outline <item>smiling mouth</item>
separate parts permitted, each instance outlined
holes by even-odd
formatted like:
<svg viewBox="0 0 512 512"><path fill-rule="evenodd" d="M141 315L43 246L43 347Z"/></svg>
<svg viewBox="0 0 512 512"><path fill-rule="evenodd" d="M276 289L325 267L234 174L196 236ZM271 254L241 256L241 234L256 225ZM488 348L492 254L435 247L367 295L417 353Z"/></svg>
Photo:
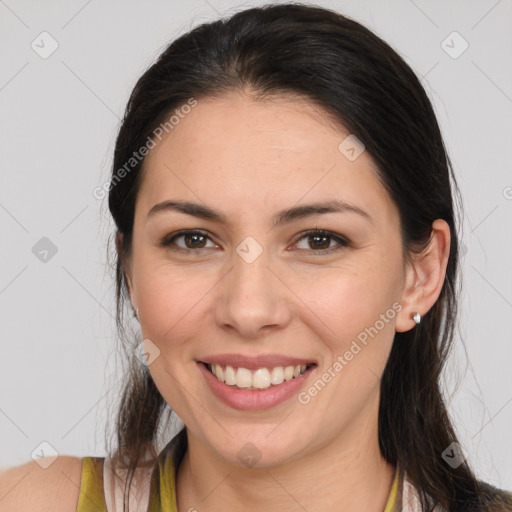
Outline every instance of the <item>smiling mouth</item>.
<svg viewBox="0 0 512 512"><path fill-rule="evenodd" d="M273 386L278 386L284 382L296 379L317 365L315 364L302 364L294 366L280 366L269 368L260 368L253 370L241 367L236 367L227 365L211 364L203 362L206 368L221 382L235 389L252 390L266 390Z"/></svg>

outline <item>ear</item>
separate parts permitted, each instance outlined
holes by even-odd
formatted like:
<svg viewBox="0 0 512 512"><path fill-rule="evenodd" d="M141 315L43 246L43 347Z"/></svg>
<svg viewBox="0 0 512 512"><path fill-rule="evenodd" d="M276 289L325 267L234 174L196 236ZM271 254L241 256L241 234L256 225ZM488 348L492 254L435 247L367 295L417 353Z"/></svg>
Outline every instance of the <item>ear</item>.
<svg viewBox="0 0 512 512"><path fill-rule="evenodd" d="M396 332L405 332L411 330L416 324L412 318L413 314L417 312L422 316L427 313L439 297L445 278L450 249L450 227L443 219L436 219L432 225L431 239L428 246L422 253L412 256L412 261L406 264L406 274L401 299L402 309L398 314L395 326Z"/></svg>
<svg viewBox="0 0 512 512"><path fill-rule="evenodd" d="M122 269L126 277L132 305L135 310L137 307L136 295L134 290L133 281L133 277L130 262L126 260L122 247L123 237L123 233L117 232L115 239L116 250L121 262Z"/></svg>

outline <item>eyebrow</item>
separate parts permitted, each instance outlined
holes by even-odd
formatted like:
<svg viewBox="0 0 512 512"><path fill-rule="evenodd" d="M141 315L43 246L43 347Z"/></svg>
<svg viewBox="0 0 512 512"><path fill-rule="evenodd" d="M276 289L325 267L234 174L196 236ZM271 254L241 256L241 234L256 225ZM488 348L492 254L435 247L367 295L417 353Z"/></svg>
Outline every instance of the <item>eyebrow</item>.
<svg viewBox="0 0 512 512"><path fill-rule="evenodd" d="M330 213L352 213L360 216L373 223L372 217L364 210L350 203L340 200L331 200L331 201L316 203L294 207L280 211L273 217L272 221L274 226L278 226L290 223L296 220L315 215ZM220 223L227 223L227 217L220 211L210 207L196 203L187 201L178 201L168 200L156 204L150 209L147 215L147 220L157 214L170 211L175 211L200 218L213 221Z"/></svg>

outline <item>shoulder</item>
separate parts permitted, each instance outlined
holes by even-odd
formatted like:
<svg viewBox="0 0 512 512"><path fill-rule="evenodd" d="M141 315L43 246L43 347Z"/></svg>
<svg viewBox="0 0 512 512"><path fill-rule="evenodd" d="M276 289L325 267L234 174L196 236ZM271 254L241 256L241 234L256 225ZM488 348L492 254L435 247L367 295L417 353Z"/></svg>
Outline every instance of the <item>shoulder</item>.
<svg viewBox="0 0 512 512"><path fill-rule="evenodd" d="M76 511L80 492L82 459L77 457L69 456L60 456L52 462L52 457L44 457L38 463L31 461L9 468L0 468L0 508L3 512L28 511L34 512L50 510L57 512L63 512ZM44 468L48 463L48 467Z"/></svg>

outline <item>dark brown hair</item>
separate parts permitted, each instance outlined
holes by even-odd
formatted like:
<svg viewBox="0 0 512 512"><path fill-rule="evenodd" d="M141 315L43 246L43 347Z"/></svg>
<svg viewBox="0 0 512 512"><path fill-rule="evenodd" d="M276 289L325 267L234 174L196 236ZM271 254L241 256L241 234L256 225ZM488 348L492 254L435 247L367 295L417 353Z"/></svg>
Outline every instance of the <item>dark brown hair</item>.
<svg viewBox="0 0 512 512"><path fill-rule="evenodd" d="M129 298L124 264L130 259L136 197L140 186L144 161L139 162L119 179L119 171L170 113L194 98L198 100L239 90L250 91L255 100L282 94L301 95L320 107L360 139L378 167L378 176L399 208L404 254L419 252L429 244L433 220L444 219L451 229L451 245L445 280L439 298L417 327L407 332L396 333L390 356L381 381L381 398L379 414L379 443L383 457L390 463L404 469L419 493L423 509L430 512L437 503L450 511L486 510L483 499L493 493L477 480L466 462L454 469L443 460L442 453L456 438L440 388L441 373L452 343L457 316L459 241L453 195L458 189L432 106L418 78L401 57L384 41L359 23L331 10L298 4L282 4L244 10L226 19L200 25L171 43L137 82L131 94L116 142L108 206L116 225L116 275L117 323L129 363L116 422L116 448L112 453L112 460L132 471L148 452L154 461L160 427L170 420L170 409L156 387L146 367L138 362L133 353L138 340L125 336L125 305Z"/></svg>

